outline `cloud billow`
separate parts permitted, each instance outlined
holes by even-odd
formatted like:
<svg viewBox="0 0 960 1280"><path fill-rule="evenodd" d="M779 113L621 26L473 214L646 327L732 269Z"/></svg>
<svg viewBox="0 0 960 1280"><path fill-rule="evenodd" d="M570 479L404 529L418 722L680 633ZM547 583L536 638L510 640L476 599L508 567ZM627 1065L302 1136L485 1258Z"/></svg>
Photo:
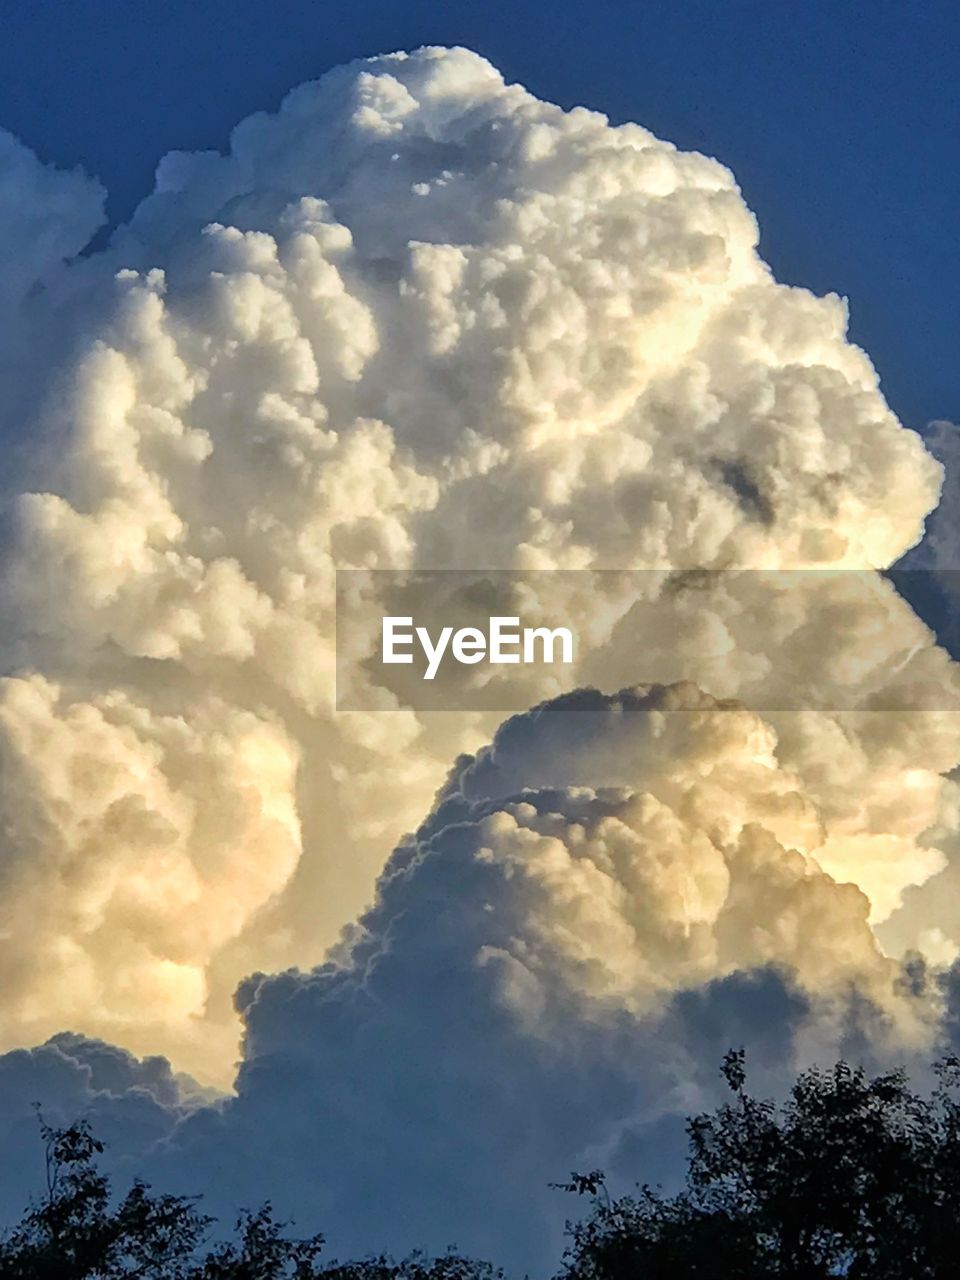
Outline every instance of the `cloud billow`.
<svg viewBox="0 0 960 1280"><path fill-rule="evenodd" d="M11 1050L71 1028L86 1038L3 1058L25 1099L31 1061L56 1061L67 1099L119 1114L144 1092L135 1057L102 1089L86 1071L107 1040L229 1087L242 1032L236 1098L211 1105L184 1081L150 1102L156 1125L118 1127L118 1149L181 1187L207 1167L229 1203L266 1192L353 1246L456 1242L529 1260L555 1238L562 1212L544 1186L591 1152L618 1160L710 1094L703 1063L728 1024L748 1029L771 1076L845 1043L853 1002L867 1009L872 1053L922 1056L938 1038L943 988L904 983L899 953L918 946L934 968L950 965L960 943L950 924L903 907L950 866L956 839L957 667L881 572L917 544L940 492L942 467L888 410L867 355L847 341L845 303L777 283L757 252L757 224L724 166L588 111L543 104L467 50L428 49L342 67L236 127L228 153L166 156L153 192L104 250L76 259L102 214L95 183L46 170L18 146L0 217L18 251L0 327L0 361L23 374L4 391L0 417L27 441L3 495L12 528L0 590L0 887L11 911L0 941L0 1037ZM520 716L414 711L388 689L373 689L375 710L335 710L336 570L476 569L559 573L530 608L563 610L585 642L563 679L529 687ZM646 571L640 599L616 571Z"/></svg>

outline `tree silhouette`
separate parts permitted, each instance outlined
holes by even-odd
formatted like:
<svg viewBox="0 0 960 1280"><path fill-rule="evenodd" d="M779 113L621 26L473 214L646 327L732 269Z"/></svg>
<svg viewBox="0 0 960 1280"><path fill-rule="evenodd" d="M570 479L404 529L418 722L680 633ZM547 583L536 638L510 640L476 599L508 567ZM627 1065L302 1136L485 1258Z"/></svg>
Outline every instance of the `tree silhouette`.
<svg viewBox="0 0 960 1280"><path fill-rule="evenodd" d="M96 1165L103 1148L83 1119L61 1130L40 1122L46 1154L46 1193L28 1210L19 1225L0 1242L0 1280L497 1280L502 1274L486 1264L473 1262L453 1253L433 1260L415 1256L397 1263L386 1257L320 1267L317 1261L324 1240L320 1235L301 1240L289 1238L267 1204L258 1211L241 1215L232 1239L206 1244L215 1220L199 1212L196 1197L155 1194L138 1179L124 1196L115 1202L108 1179Z"/></svg>
<svg viewBox="0 0 960 1280"><path fill-rule="evenodd" d="M143 1277L147 1280L177 1280L188 1275L187 1264L209 1225L209 1219L198 1213L193 1200L185 1197L154 1195L138 1180L118 1204L112 1206L109 1182L96 1166L96 1158L104 1149L83 1120L63 1129L54 1129L41 1122L41 1134L46 1146L46 1193L0 1246L0 1275L5 1280L77 1280L89 1276L112 1280L127 1277Z"/></svg>
<svg viewBox="0 0 960 1280"><path fill-rule="evenodd" d="M960 1102L960 1061L951 1057L938 1065L939 1085L929 1098L913 1093L901 1071L871 1077L841 1061L829 1071L811 1070L800 1075L784 1107L748 1094L743 1051L727 1054L722 1071L734 1098L715 1112L689 1121L690 1154L684 1191L670 1198L645 1185L637 1195L610 1200L601 1173L574 1176L564 1189L592 1198L590 1217L568 1228L572 1239L565 1255L564 1280L653 1280L704 1277L713 1280L819 1280L829 1276L855 1280L955 1280L960 1273Z"/></svg>
<svg viewBox="0 0 960 1280"><path fill-rule="evenodd" d="M715 1111L688 1122L690 1152L684 1189L672 1197L645 1185L633 1196L611 1199L600 1171L573 1175L563 1189L590 1200L590 1213L572 1226L559 1280L824 1280L957 1280L960 1270L960 1059L950 1057L937 1065L938 1085L928 1096L912 1091L902 1071L872 1076L847 1064L801 1073L784 1105L754 1097L747 1091L744 1053L728 1053L721 1070L733 1097ZM157 1194L139 1180L118 1198L96 1163L103 1149L85 1121L60 1130L41 1124L47 1171L45 1192L0 1243L0 1280L504 1280L502 1271L452 1252L439 1258L415 1255L399 1261L381 1255L351 1262L319 1262L323 1237L291 1238L268 1206L240 1217L230 1238L216 1239L213 1220L201 1212L196 1198Z"/></svg>

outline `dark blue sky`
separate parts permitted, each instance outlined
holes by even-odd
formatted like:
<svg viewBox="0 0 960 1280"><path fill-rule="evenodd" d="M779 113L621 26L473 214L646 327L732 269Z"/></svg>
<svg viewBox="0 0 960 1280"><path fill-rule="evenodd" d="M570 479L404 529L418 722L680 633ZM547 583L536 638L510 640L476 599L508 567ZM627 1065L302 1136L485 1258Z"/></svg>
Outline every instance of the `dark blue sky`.
<svg viewBox="0 0 960 1280"><path fill-rule="evenodd" d="M761 222L763 251L781 279L822 291L834 289L851 298L853 336L871 352L893 407L913 426L936 416L960 418L957 360L960 331L960 73L960 7L947 0L871 0L663 0L657 4L636 0L512 0L355 0L349 5L323 0L7 0L0 10L0 120L48 160L83 164L109 186L112 216L123 217L149 187L156 158L169 149L222 146L232 125L255 109L274 107L289 87L349 58L427 43L462 43L476 49L539 95L567 105L583 102L616 120L635 119L683 146L705 150L732 166Z"/></svg>

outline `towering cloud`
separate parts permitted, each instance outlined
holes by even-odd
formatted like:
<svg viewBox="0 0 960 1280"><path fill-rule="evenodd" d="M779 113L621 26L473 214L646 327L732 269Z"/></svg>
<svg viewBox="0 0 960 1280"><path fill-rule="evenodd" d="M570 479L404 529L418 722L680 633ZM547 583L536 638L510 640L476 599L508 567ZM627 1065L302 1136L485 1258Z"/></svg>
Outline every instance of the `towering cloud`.
<svg viewBox="0 0 960 1280"><path fill-rule="evenodd" d="M62 1036L34 1053L7 1055L7 1112L22 1117L25 1088L44 1089L61 1111L83 1104L114 1139L114 1158L182 1191L206 1189L208 1206L225 1213L270 1196L281 1211L328 1233L333 1250L459 1246L539 1271L558 1252L565 1204L546 1184L571 1168L603 1164L616 1177L671 1177L682 1148L678 1116L715 1098L716 1064L731 1040L748 1043L757 1083L779 1087L797 1063L846 1051L921 1060L935 1044L942 997L881 952L868 923L869 901L855 885L837 883L801 852L816 825L815 805L776 759L777 736L756 714L678 684L568 695L510 719L478 755L461 758L419 831L397 848L380 877L375 903L323 965L308 973L256 974L240 985L237 1002L247 1030L236 1098L207 1106L157 1063L139 1065L117 1051Z"/></svg>
<svg viewBox="0 0 960 1280"><path fill-rule="evenodd" d="M704 1104L725 1036L747 1038L756 1054L755 1068L774 1080L797 1060L844 1052L858 1005L874 1011L869 1036L878 1054L928 1052L939 1010L936 1000L905 981L899 965L883 956L868 925L869 902L854 885L836 883L800 852L814 808L775 758L776 736L755 715L682 686L572 694L507 721L488 748L458 764L425 824L386 864L374 906L339 952L312 973L252 977L238 991L247 1031L238 1092L213 1136L205 1116L187 1123L176 1142L176 1160L239 1170L269 1116L269 1178L290 1190L290 1208L330 1223L335 1246L362 1248L371 1235L398 1248L452 1242L531 1265L557 1244L565 1206L545 1186L569 1167L630 1166L624 1148L646 1142L645 1178L664 1173L676 1141L657 1150L670 1114ZM238 1198L255 1196L263 1168L236 1177ZM308 1184L293 1188L290 1167L311 1171Z"/></svg>
<svg viewBox="0 0 960 1280"><path fill-rule="evenodd" d="M957 840L958 668L880 571L917 544L940 490L941 466L887 408L868 357L845 339L845 303L778 284L757 253L757 227L727 169L630 126L539 102L468 51L429 49L342 67L236 128L228 153L166 156L154 191L103 251L72 259L100 220L101 193L83 176L51 173L11 140L0 195L0 233L15 251L2 277L0 429L25 444L11 473L0 629L0 892L0 1037L12 1049L72 1027L229 1086L244 1018L238 1098L185 1119L155 1167L175 1181L205 1167L235 1170L226 1199L289 1187L291 1204L363 1247L348 1206L375 1189L384 1241L513 1245L523 1258L554 1234L560 1207L527 1222L517 1188L542 1185L595 1143L612 1156L702 1096L700 1052L718 1024L747 1026L776 1066L838 1048L852 1032L876 1054L925 1052L936 1039L940 988L904 979L899 952L918 945L936 965L956 954L946 930L910 906L943 869ZM520 569L524 608L577 630L578 661L560 677L500 672L506 706L549 702L497 729L498 714L416 712L393 685L365 689L379 710L336 710L336 569ZM89 1040L60 1041L5 1061L21 1084L30 1063L55 1063L72 1099L150 1095L150 1136L166 1133L197 1100L184 1083L155 1090L153 1068Z"/></svg>
<svg viewBox="0 0 960 1280"><path fill-rule="evenodd" d="M209 1077L228 1078L231 989L250 967L314 962L365 898L393 840L422 814L452 755L483 740L494 721L332 710L335 567L881 568L916 541L938 491L938 466L888 412L867 357L844 340L844 304L777 285L756 253L756 224L723 166L582 109L567 113L533 98L467 51L427 50L343 68L291 94L277 116L254 116L236 129L228 155L167 156L152 194L106 251L49 274L96 219L93 189L18 159L51 217L22 255L13 297L21 333L66 332L32 419L21 428L37 441L31 487L14 505L18 534L4 583L4 891L22 905L3 939L4 1033L14 1043L73 1023L143 1051L166 1050ZM589 633L581 678L616 688L642 678L712 678L735 695L790 645L816 668L829 629L845 709L862 701L850 653L883 634L867 663L871 696L903 657L909 678L952 680L924 628L898 602L820 585L774 593L771 620L717 618L730 654L722 671L650 641L641 673L634 650L598 623L597 587L568 605ZM878 861L892 868L875 890L880 915L940 864L916 845L939 802L937 777L958 755L943 727L850 728L829 715L791 727L788 766L816 773L827 864L847 875ZM829 779L840 732L857 784L856 799ZM889 786L907 768L917 797L903 817L890 814ZM83 196L67 222L44 186L66 203L71 182ZM46 286L23 293L28 274Z"/></svg>

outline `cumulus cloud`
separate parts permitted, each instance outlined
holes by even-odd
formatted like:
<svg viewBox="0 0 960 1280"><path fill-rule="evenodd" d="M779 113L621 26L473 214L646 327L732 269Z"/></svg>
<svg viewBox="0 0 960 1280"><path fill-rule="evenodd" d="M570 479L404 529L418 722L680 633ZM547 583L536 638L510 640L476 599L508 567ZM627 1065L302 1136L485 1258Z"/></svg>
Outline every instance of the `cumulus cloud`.
<svg viewBox="0 0 960 1280"><path fill-rule="evenodd" d="M892 574L902 594L933 623L940 643L956 659L960 654L960 536L957 514L960 494L960 432L954 422L938 421L929 424L923 433L925 445L945 468L940 503L927 517L924 539L899 560ZM904 891L898 908L884 924L879 934L891 951L914 944L941 964L952 962L960 955L960 934L954 908L960 888L960 846L957 839L960 811L952 793L928 839L942 851L944 861L938 873Z"/></svg>
<svg viewBox="0 0 960 1280"><path fill-rule="evenodd" d="M67 260L79 253L104 221L105 192L99 184L78 170L66 171L42 164L33 153L8 132L0 128L0 230L4 251L0 273L0 287L4 301L3 322L10 325L13 310L21 304L30 291L43 286Z"/></svg>
<svg viewBox="0 0 960 1280"><path fill-rule="evenodd" d="M935 504L952 490L954 435L944 425L923 441L891 415L867 356L847 341L845 303L778 284L757 253L757 227L728 170L632 126L542 103L466 50L428 49L342 67L237 127L227 153L166 156L152 193L103 250L76 258L102 218L102 192L86 177L46 169L17 143L0 137L0 234L15 251L2 273L0 426L23 442L1 493L11 524L0 585L0 882L7 909L0 939L0 1031L8 1142L21 1151L32 1097L63 1116L91 1110L120 1162L229 1210L267 1195L346 1249L458 1244L534 1266L556 1242L565 1208L545 1187L580 1163L653 1177L674 1167L679 1116L712 1100L714 1062L732 1041L748 1041L773 1088L801 1064L848 1048L883 1059L926 1056L952 1015L953 924L960 748L958 667L884 569L949 563L953 517ZM367 631L337 636L336 570L515 569L514 613L576 630L578 659L567 671L476 673L515 715L418 711L403 670L388 684L363 664ZM370 710L336 709L337 646L350 648ZM235 1097L212 1099L166 1063L229 1087L243 1030ZM364 606L375 619L388 596L374 573Z"/></svg>
<svg viewBox="0 0 960 1280"><path fill-rule="evenodd" d="M5 930L0 945L0 964L8 978L0 1023L9 1039L77 1021L112 1034L142 1049L201 1015L206 1001L202 966L213 949L231 938L253 910L287 882L300 856L300 831L291 795L298 758L280 726L212 700L195 706L189 722L179 715L152 714L117 691L89 700L75 699L39 676L8 680L1 709L0 800L5 817L5 838L17 855L4 866Z"/></svg>
<svg viewBox="0 0 960 1280"><path fill-rule="evenodd" d="M314 964L364 902L391 846L421 818L453 757L490 737L496 717L334 711L334 571L338 568L458 567L662 571L644 596L591 582L565 604L588 639L566 686L693 678L715 694L771 706L786 687L817 691L816 711L777 716L776 768L797 778L814 814L799 845L829 872L862 885L879 920L943 862L926 835L950 806L941 775L960 759L953 724L914 705L934 683L955 691L957 676L931 634L873 574L915 544L938 494L941 468L887 409L868 358L846 340L844 302L777 284L757 253L757 225L724 166L581 108L568 113L536 99L468 51L431 49L350 65L292 92L276 115L256 115L236 128L227 154L169 155L158 168L156 189L105 250L49 273L27 331L62 331L29 417L32 462L15 505L17 536L4 576L0 663L7 674L0 720L5 765L4 885L26 905L5 936L3 1033L12 1045L57 1031L67 1008L75 1026L143 1051L162 1050L207 1078L228 1082L236 1031L229 995L250 969ZM50 208L55 234L26 226L15 294L81 245L100 215L96 188L74 175L51 175L18 150L17 200ZM684 592L670 575L689 570L867 571L783 588Z"/></svg>
<svg viewBox="0 0 960 1280"><path fill-rule="evenodd" d="M124 1052L68 1035L0 1059L8 1083L4 1123L22 1148L26 1089L42 1088L62 1112L84 1108L113 1140L115 1164L184 1192L206 1189L208 1207L225 1214L270 1195L280 1211L328 1232L333 1250L441 1248L450 1243L536 1270L558 1251L566 1205L546 1184L573 1168L602 1164L620 1179L675 1176L680 1158L683 1115L717 1099L716 1063L732 1039L749 1045L758 1085L780 1088L799 1064L843 1051L859 1019L877 1056L922 1057L935 1041L943 998L882 954L868 923L869 901L854 885L837 883L799 850L815 822L815 805L775 759L776 734L757 714L684 685L573 693L509 719L486 748L457 762L425 822L394 851L379 880L375 902L318 969L248 977L236 996L246 1030L236 1096L208 1103L157 1059L139 1064Z"/></svg>
<svg viewBox="0 0 960 1280"><path fill-rule="evenodd" d="M23 417L28 416L45 377L50 375L52 353L62 354L67 345L53 298L60 298L65 276L64 264L81 251L104 221L105 192L99 184L78 170L68 171L45 165L10 133L0 127L0 312L0 440L7 464L0 474L0 517L19 476L29 475L37 441L23 441Z"/></svg>
<svg viewBox="0 0 960 1280"><path fill-rule="evenodd" d="M44 1159L37 1112L48 1125L57 1126L72 1124L79 1116L86 1116L107 1146L106 1159L113 1174L131 1177L130 1159L140 1159L147 1148L163 1140L192 1109L211 1103L214 1094L186 1076L174 1072L162 1056L139 1058L110 1044L63 1031L29 1050L15 1050L0 1056L0 1125L6 1157L0 1170L0 1217L5 1222L15 1219L44 1184Z"/></svg>
<svg viewBox="0 0 960 1280"><path fill-rule="evenodd" d="M244 1058L235 1098L187 1117L147 1166L158 1179L185 1188L205 1179L224 1210L271 1194L285 1212L329 1232L333 1250L458 1246L539 1270L558 1252L566 1204L546 1184L571 1169L603 1165L619 1177L671 1177L681 1153L682 1116L716 1099L717 1063L731 1041L749 1044L758 1085L780 1088L798 1064L843 1052L856 1022L868 1020L873 1053L911 1058L931 1051L942 1001L882 954L868 923L869 902L854 885L837 883L792 845L810 824L812 805L773 758L773 731L752 713L683 685L572 694L508 720L485 750L460 760L420 830L396 849L380 877L375 903L323 965L308 973L256 974L241 984L237 999L245 1024Z"/></svg>
<svg viewBox="0 0 960 1280"><path fill-rule="evenodd" d="M903 568L933 570L948 573L960 567L960 530L957 526L957 508L960 495L960 428L952 422L941 420L930 423L923 433L925 447L944 467L944 478L940 501L937 507L926 519L924 540L908 552L901 562Z"/></svg>

